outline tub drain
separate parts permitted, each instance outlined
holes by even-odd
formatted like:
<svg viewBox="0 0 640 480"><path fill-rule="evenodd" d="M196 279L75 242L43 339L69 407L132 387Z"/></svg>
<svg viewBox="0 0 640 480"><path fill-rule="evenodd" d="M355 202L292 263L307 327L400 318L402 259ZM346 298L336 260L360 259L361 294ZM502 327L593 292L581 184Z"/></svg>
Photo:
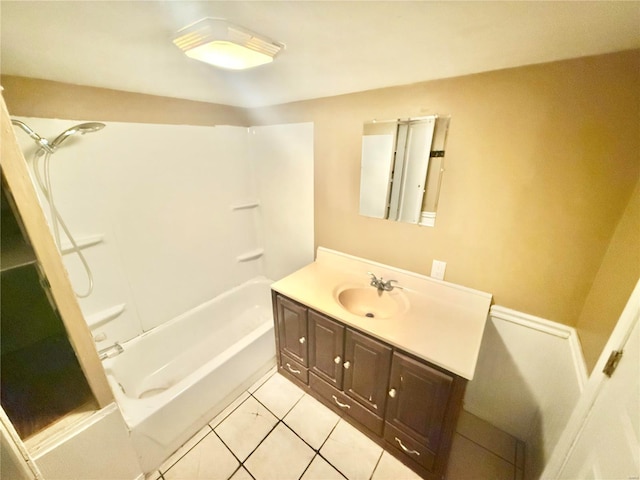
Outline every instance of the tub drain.
<svg viewBox="0 0 640 480"><path fill-rule="evenodd" d="M374 314L370 312L369 312L364 315L369 318L374 318Z"/></svg>

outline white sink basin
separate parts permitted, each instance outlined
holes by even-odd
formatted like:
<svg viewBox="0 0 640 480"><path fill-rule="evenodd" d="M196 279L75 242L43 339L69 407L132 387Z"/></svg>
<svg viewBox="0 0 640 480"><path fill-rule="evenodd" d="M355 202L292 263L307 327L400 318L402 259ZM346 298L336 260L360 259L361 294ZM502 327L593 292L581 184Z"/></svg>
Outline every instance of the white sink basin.
<svg viewBox="0 0 640 480"><path fill-rule="evenodd" d="M382 319L387 319L405 313L409 307L409 302L406 295L399 289L395 289L391 291L382 291L370 286L365 287L359 286L357 287L343 287L338 289L336 298L341 307L353 314L363 317Z"/></svg>

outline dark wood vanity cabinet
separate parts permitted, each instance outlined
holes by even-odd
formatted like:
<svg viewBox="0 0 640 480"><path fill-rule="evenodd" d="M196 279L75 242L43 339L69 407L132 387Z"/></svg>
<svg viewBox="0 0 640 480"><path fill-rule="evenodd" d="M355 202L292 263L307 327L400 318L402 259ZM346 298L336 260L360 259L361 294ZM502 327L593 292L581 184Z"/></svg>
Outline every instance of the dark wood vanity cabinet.
<svg viewBox="0 0 640 480"><path fill-rule="evenodd" d="M282 296L276 296L274 300L274 315L277 337L277 347L279 355L279 369L296 378L306 383L308 382L308 352L307 345L308 335L307 308Z"/></svg>
<svg viewBox="0 0 640 480"><path fill-rule="evenodd" d="M437 459L443 448L451 442L453 431L447 429L453 419L457 420L457 414L461 406L461 394L464 390L464 385L460 386L456 376L413 359L400 353L394 352L391 370L387 407L385 417L385 440L397 450L429 470L433 470Z"/></svg>
<svg viewBox="0 0 640 480"><path fill-rule="evenodd" d="M336 388L341 390L343 381L344 343L345 327L337 322L333 321L326 317L310 310L308 314L309 322L309 363L310 371L324 381Z"/></svg>
<svg viewBox="0 0 640 480"><path fill-rule="evenodd" d="M310 309L308 313L309 331L309 385L336 409L355 419L362 425L378 435L382 434L384 423L383 417L392 349L385 344L344 326Z"/></svg>
<svg viewBox="0 0 640 480"><path fill-rule="evenodd" d="M273 296L279 369L284 374L341 415L423 477L436 480L444 478L449 454L467 380L371 337L274 292Z"/></svg>
<svg viewBox="0 0 640 480"><path fill-rule="evenodd" d="M391 347L348 328L345 339L345 362L343 366L345 370L344 376L343 389L346 394L366 407L379 416L383 417L387 396L387 390L392 351Z"/></svg>

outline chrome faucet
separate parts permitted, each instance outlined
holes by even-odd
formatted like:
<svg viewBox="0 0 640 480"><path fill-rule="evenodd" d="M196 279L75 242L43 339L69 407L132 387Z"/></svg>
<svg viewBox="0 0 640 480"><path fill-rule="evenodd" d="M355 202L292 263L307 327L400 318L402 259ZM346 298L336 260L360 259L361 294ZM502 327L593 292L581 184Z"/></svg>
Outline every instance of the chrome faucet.
<svg viewBox="0 0 640 480"><path fill-rule="evenodd" d="M105 359L111 358L123 352L124 348L117 341L115 344L105 348L98 351L100 361Z"/></svg>
<svg viewBox="0 0 640 480"><path fill-rule="evenodd" d="M378 278L372 272L368 272L371 278L370 285L377 288L379 292L385 291L389 291L393 290L394 286L391 282L397 282L397 280L389 280L385 282L382 277Z"/></svg>

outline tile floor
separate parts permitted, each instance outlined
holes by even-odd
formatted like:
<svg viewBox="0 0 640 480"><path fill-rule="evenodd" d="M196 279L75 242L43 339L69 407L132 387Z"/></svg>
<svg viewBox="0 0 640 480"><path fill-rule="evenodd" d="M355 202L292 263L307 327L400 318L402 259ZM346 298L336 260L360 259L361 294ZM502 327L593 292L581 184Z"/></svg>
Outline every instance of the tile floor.
<svg viewBox="0 0 640 480"><path fill-rule="evenodd" d="M245 392L166 461L158 470L147 475L148 480L202 480L206 479L257 480L411 480L421 478L330 410L276 372L275 368ZM447 477L448 480L523 480L524 450L521 442L470 414L463 411L454 440Z"/></svg>

